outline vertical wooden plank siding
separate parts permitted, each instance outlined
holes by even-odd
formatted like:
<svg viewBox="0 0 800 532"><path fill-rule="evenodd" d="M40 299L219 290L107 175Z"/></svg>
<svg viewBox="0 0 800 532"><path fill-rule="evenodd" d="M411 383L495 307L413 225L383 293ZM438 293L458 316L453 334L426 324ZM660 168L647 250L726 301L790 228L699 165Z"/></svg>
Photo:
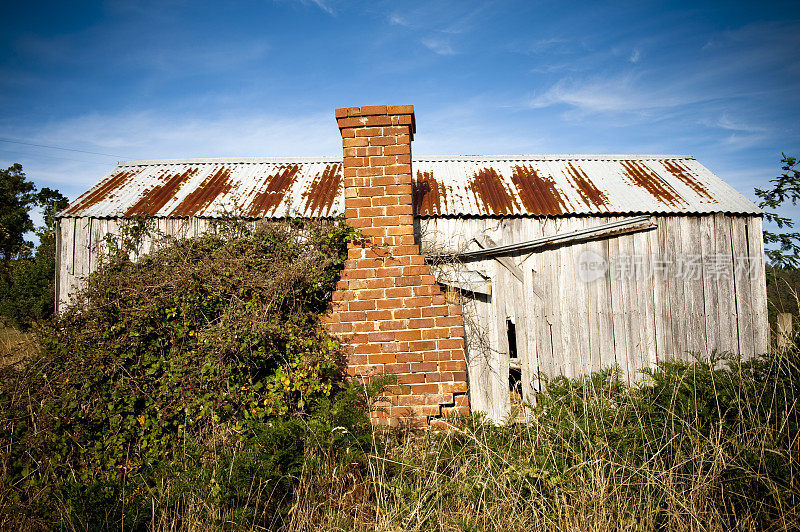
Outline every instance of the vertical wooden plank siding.
<svg viewBox="0 0 800 532"><path fill-rule="evenodd" d="M720 275L716 280L718 303L719 320L717 324L719 328L719 339L718 350L733 353L739 353L739 339L737 321L737 314L734 275L734 267L732 249L731 224L730 217L722 214L714 214L715 248L720 270Z"/></svg>
<svg viewBox="0 0 800 532"><path fill-rule="evenodd" d="M748 246L751 263L751 295L753 303L754 319L754 350L756 354L764 354L768 352L770 343L769 331L767 313L767 299L765 265L764 247L762 233L762 219L757 217L746 217L748 232Z"/></svg>
<svg viewBox="0 0 800 532"><path fill-rule="evenodd" d="M722 272L719 267L723 262L717 255L715 249L714 220L712 216L700 217L700 246L704 268L702 272L703 296L703 316L705 328L705 339L704 354L709 355L720 346L720 333L719 296L717 288L717 282Z"/></svg>
<svg viewBox="0 0 800 532"><path fill-rule="evenodd" d="M651 237L656 234L654 231L640 232L632 235L634 251L641 261L640 271L636 282L633 286L636 297L636 304L639 314L639 327L641 343L639 350L639 356L637 372L647 367L653 367L655 363L657 347L656 342L653 276L653 270L651 246Z"/></svg>
<svg viewBox="0 0 800 532"><path fill-rule="evenodd" d="M739 333L739 352L744 358L754 355L754 326L753 319L751 285L749 277L749 267L746 222L743 217L731 217L732 229L732 251L734 266L734 282L736 297L737 321Z"/></svg>
<svg viewBox="0 0 800 532"><path fill-rule="evenodd" d="M616 238L606 239L609 261L609 269L608 273L610 277L609 306L611 310L613 322L612 327L614 341L613 360L603 361L604 366L617 366L621 372L624 380L628 380L628 357L633 353L629 353L630 345L630 339L626 317L626 302L624 285L619 275L613 270L619 262L620 254L620 239Z"/></svg>

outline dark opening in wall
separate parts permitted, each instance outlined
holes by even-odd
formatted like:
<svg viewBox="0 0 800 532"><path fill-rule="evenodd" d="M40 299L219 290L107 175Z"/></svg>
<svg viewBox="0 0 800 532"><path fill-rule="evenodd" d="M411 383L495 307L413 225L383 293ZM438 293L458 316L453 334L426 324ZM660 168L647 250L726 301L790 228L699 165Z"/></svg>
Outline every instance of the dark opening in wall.
<svg viewBox="0 0 800 532"><path fill-rule="evenodd" d="M514 323L511 319L507 319L506 323L507 329L507 334L509 353L509 357L512 359L518 359L517 349L517 345L516 328Z"/></svg>
<svg viewBox="0 0 800 532"><path fill-rule="evenodd" d="M518 406L522 404L521 368L521 364L518 357L517 346L517 335L515 323L510 319L506 320L508 350L509 354L509 381L510 401L512 406Z"/></svg>

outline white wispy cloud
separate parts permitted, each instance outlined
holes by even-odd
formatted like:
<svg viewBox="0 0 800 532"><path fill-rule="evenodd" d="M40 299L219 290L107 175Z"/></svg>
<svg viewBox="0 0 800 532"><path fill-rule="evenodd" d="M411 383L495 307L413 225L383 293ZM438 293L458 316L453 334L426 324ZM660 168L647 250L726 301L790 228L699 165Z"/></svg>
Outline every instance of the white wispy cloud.
<svg viewBox="0 0 800 532"><path fill-rule="evenodd" d="M421 39L421 43L427 48L436 54L445 56L457 54L448 40L441 38L430 37Z"/></svg>
<svg viewBox="0 0 800 532"><path fill-rule="evenodd" d="M750 124L731 118L728 113L724 113L715 121L714 125L725 130L746 132L751 133L755 133L762 132L766 130L764 127Z"/></svg>
<svg viewBox="0 0 800 532"><path fill-rule="evenodd" d="M406 27L410 26L407 20L402 16L397 13L393 13L389 15L388 21L390 25L402 26Z"/></svg>
<svg viewBox="0 0 800 532"><path fill-rule="evenodd" d="M641 53L640 49L638 47L634 48L630 55L628 59L629 62L634 64L639 62L641 58Z"/></svg>
<svg viewBox="0 0 800 532"><path fill-rule="evenodd" d="M326 2L322 0L300 0L304 3L310 2L315 5L322 10L331 15L335 14L331 6Z"/></svg>
<svg viewBox="0 0 800 532"><path fill-rule="evenodd" d="M588 78L563 78L554 84L542 94L533 97L529 103L532 108L542 108L560 105L566 105L588 113L629 112L638 113L684 105L702 101L703 97L682 93L675 93L668 88L653 88L642 82L639 76L628 74L609 76L596 76Z"/></svg>
<svg viewBox="0 0 800 532"><path fill-rule="evenodd" d="M215 116L185 116L153 111L142 112L86 115L48 123L35 128L0 123L0 137L20 139L32 143L114 154L133 159L257 156L315 156L341 154L341 140L331 112L315 113L299 116L285 116L262 113L234 114ZM20 161L29 175L38 182L57 187L73 198L95 183L115 166L114 158L34 147L0 145L0 166Z"/></svg>
<svg viewBox="0 0 800 532"><path fill-rule="evenodd" d="M329 0L272 0L278 2L292 2L308 7L314 7L318 8L328 14L332 16L336 14Z"/></svg>

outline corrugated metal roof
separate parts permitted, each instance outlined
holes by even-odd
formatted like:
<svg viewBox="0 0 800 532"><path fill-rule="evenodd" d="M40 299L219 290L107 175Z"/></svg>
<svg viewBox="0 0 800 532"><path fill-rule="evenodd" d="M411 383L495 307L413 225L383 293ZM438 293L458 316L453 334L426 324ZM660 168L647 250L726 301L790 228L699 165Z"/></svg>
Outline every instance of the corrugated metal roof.
<svg viewBox="0 0 800 532"><path fill-rule="evenodd" d="M422 216L550 215L646 213L713 213L761 214L759 208L689 156L661 155L511 155L489 156L417 157L413 158L415 212ZM228 214L251 218L295 216L322 217L335 216L343 212L342 166L339 157L319 158L250 158L132 161L120 162L112 173L62 211L61 216L111 217L141 215L161 217L217 217Z"/></svg>

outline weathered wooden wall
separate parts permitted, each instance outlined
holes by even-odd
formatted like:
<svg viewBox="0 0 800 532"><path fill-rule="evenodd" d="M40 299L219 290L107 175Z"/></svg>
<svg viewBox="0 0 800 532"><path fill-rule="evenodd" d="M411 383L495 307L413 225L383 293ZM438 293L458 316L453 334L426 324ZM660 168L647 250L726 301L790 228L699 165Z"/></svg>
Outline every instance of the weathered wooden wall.
<svg viewBox="0 0 800 532"><path fill-rule="evenodd" d="M116 218L100 218L71 217L59 219L56 236L56 296L57 310L62 309L68 303L83 284L88 275L96 270L103 254L107 248L105 241L106 235L119 235L121 224L127 223ZM214 225L212 219L194 218L153 218L150 222L153 236L143 239L140 254L147 254L162 235L181 237L190 237L205 233Z"/></svg>
<svg viewBox="0 0 800 532"><path fill-rule="evenodd" d="M718 214L702 216L654 216L655 230L510 256L502 262L493 259L465 262L450 269L479 271L491 281L491 294L468 294L464 309L472 409L486 412L492 419L501 420L509 413L509 363L506 321L515 323L524 394L528 395L540 387L539 376L575 376L616 364L627 378L635 378L638 371L668 357L688 359L691 351L706 356L716 349L748 356L767 351L769 343L761 218ZM575 230L621 219L600 216L556 218L433 218L417 220L424 252L476 249L472 239L486 234L499 246ZM119 233L119 219L61 218L57 236L57 300L61 309L99 262L105 235ZM160 233L176 236L195 236L210 229L212 221L198 218L161 219L151 222ZM588 251L605 261L611 268L593 282L581 282L577 266ZM636 257L641 270L651 274L624 276L617 270L625 257ZM697 257L700 266L691 276L675 276L679 261ZM152 241L145 241L141 252L149 252ZM442 279L454 273L443 271Z"/></svg>
<svg viewBox="0 0 800 532"><path fill-rule="evenodd" d="M491 295L468 295L465 310L472 322L467 328L468 358L472 406L498 421L508 414L509 362L505 320L510 319L516 326L517 348L522 366L523 392L527 395L540 388L539 375L574 377L617 364L627 379L635 379L640 370L668 357L688 359L695 353L705 356L714 351L727 351L747 357L767 351L769 342L761 218L719 215L653 217L657 229L511 256L512 269L493 259L477 260L450 267L479 271L492 280ZM433 218L420 221L420 232L428 252L477 249L468 241L485 233L499 246L577 230L621 219L617 217L573 217L563 218L457 219ZM585 282L579 277L578 264L588 256L602 259L610 268L592 282ZM515 264L522 272L521 282L511 271ZM638 265L639 273L631 271L630 264Z"/></svg>

